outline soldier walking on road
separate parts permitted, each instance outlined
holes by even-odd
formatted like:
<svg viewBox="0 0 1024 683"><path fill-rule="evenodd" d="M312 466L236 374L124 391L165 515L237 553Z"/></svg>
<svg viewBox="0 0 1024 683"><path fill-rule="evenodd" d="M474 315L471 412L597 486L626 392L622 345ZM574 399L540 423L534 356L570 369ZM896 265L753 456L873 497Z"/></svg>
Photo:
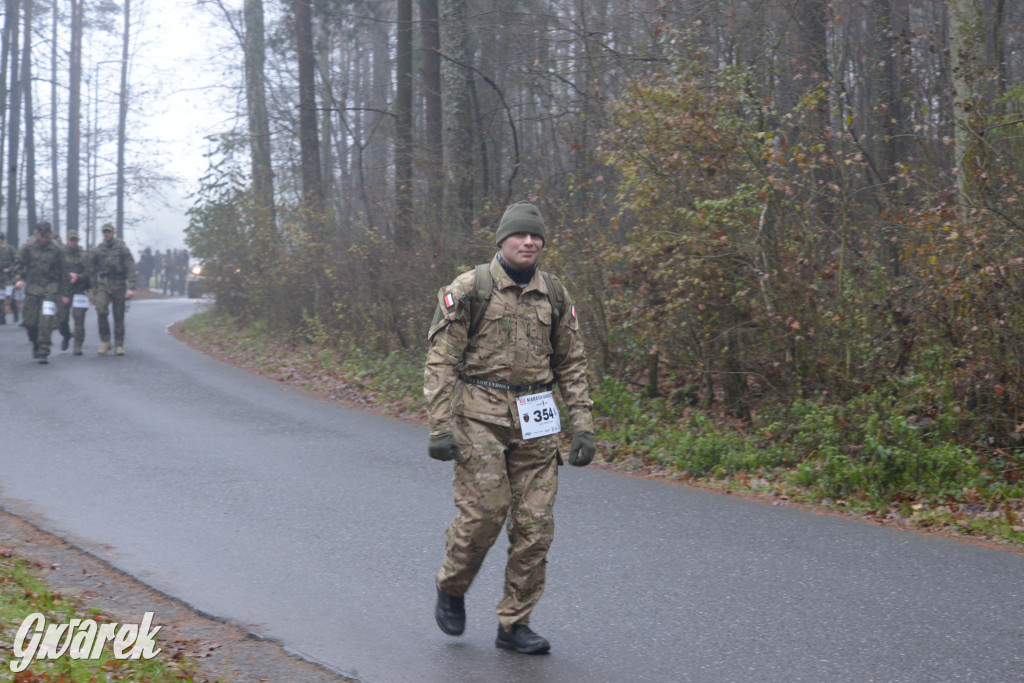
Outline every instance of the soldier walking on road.
<svg viewBox="0 0 1024 683"><path fill-rule="evenodd" d="M33 357L41 364L47 364L50 353L52 334L60 305L66 305L71 300L67 297L69 278L63 248L53 239L51 223L43 221L37 225L34 237L29 240L17 251L13 271L18 279L15 285L16 289L24 289L25 296L23 312L25 327L33 347Z"/></svg>
<svg viewBox="0 0 1024 683"><path fill-rule="evenodd" d="M99 332L102 343L97 353L104 355L111 350L110 324L108 314L109 308L113 307L115 355L124 356L125 321L124 321L126 301L133 298L136 280L135 264L133 256L125 243L114 236L114 226L108 222L102 226L103 241L94 247L90 255L89 279L93 290L94 303L97 311Z"/></svg>
<svg viewBox="0 0 1024 683"><path fill-rule="evenodd" d="M88 253L79 246L79 234L75 229L67 232L67 244L64 249L69 276L69 295L71 299L70 305L62 306L60 312L59 330L63 338L61 349L67 350L72 335L74 339L74 355L81 356L85 335L85 319L89 304L87 292L90 287L88 272ZM70 320L73 316L75 331L71 331Z"/></svg>
<svg viewBox="0 0 1024 683"><path fill-rule="evenodd" d="M13 247L6 242L6 235L0 231L0 324L6 324L6 309L9 304L12 308L15 322L17 322L17 312L14 306L12 296L13 292L8 292L6 288L13 286L14 277L11 271L14 263L15 251Z"/></svg>
<svg viewBox="0 0 1024 683"><path fill-rule="evenodd" d="M443 632L458 636L465 628L464 596L506 521L509 544L504 593L497 607L498 627L496 646L527 654L544 654L551 648L548 641L529 629L530 616L545 587L546 559L554 534L553 507L557 491L560 420L551 389L556 382L570 414L574 437L567 457L571 465L589 465L596 449L582 338L575 309L561 281L536 267L547 236L540 210L527 201L507 207L495 235L498 252L490 262L460 276L438 292L439 305L428 334L429 346L424 385L430 427L429 456L440 461L455 460L453 486L457 514L448 529L445 557L436 579L435 619Z"/></svg>
<svg viewBox="0 0 1024 683"><path fill-rule="evenodd" d="M154 260L150 247L147 246L141 253L137 267L138 278L141 289L148 290L151 277L153 272Z"/></svg>

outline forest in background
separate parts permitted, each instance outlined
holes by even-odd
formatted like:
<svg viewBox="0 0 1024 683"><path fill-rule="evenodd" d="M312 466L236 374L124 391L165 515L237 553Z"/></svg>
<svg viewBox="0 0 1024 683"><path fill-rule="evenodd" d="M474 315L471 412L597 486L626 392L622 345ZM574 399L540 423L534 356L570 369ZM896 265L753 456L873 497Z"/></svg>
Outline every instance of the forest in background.
<svg viewBox="0 0 1024 683"><path fill-rule="evenodd" d="M1024 5L1003 0L446 0L245 2L241 8L213 0L207 6L231 30L237 45L222 56L237 75L237 125L215 137L216 151L190 214L189 247L202 260L219 309L230 316L302 336L327 348L356 349L382 359L421 358L437 288L493 253L493 229L507 202L528 198L540 205L550 228L543 266L563 276L582 315L599 409L619 416L608 428L618 444L695 475L786 466L824 497L913 500L925 495L1020 499L1024 348L1021 141L1024 130ZM705 416L735 425L746 446L707 442ZM672 439L655 441L649 428L676 427Z"/></svg>
<svg viewBox="0 0 1024 683"><path fill-rule="evenodd" d="M388 354L422 352L437 288L493 253L493 229L507 202L527 198L539 204L551 228L544 265L563 276L580 309L600 405L613 395L654 400L657 425L691 419L692 409L737 420L765 444L787 443L787 453L757 466L806 463L804 478L838 497L867 486L880 498L933 479L956 491L998 480L1002 496L1020 496L1024 329L1020 303L1024 283L1021 196L1024 6L992 0L761 0L506 2L455 0L385 3L302 2L281 6L247 0L242 10L219 8L238 36L240 126L224 134L190 218L189 245L205 261L220 310L329 345ZM728 456L709 456L707 468L693 463L693 445L647 444L659 458L699 474L728 462ZM620 441L642 443L644 437L616 432Z"/></svg>

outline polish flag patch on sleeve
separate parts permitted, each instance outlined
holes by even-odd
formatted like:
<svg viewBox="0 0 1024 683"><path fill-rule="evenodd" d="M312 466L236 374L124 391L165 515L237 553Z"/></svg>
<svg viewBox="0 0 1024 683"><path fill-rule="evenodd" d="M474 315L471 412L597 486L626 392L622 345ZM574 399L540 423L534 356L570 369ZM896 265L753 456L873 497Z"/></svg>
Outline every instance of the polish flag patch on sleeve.
<svg viewBox="0 0 1024 683"><path fill-rule="evenodd" d="M446 310L450 310L455 304L455 299L452 293L448 292L450 293L446 293L443 299Z"/></svg>
<svg viewBox="0 0 1024 683"><path fill-rule="evenodd" d="M574 305L571 305L570 308L571 314L573 318L573 319L577 319L577 314L576 309Z"/></svg>

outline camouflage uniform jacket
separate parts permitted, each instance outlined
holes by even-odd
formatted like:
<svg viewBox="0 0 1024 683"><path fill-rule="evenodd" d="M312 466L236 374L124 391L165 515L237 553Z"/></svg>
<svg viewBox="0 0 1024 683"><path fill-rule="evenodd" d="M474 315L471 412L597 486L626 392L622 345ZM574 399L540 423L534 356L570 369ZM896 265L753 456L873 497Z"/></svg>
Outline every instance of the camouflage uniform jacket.
<svg viewBox="0 0 1024 683"><path fill-rule="evenodd" d="M12 272L14 282L22 278L25 282L25 294L33 296L67 296L69 277L62 247L54 238L44 245L33 235L17 252Z"/></svg>
<svg viewBox="0 0 1024 683"><path fill-rule="evenodd" d="M0 287L12 284L15 280L13 271L13 267L15 256L15 250L10 244L5 241L0 247Z"/></svg>
<svg viewBox="0 0 1024 683"><path fill-rule="evenodd" d="M494 287L478 331L471 340L467 338L470 319L469 302L475 283L473 270L463 274L438 292L439 307L444 317L428 332L429 346L425 372L424 392L427 400L430 431L432 435L450 431L450 416L459 415L496 425L519 428L519 419L515 404L516 392L463 382L460 377L518 386L557 383L571 417L574 431L593 431L592 402L589 398L583 342L575 309L566 293L566 307L556 330L552 331L552 306L547 290L547 281L538 271L525 289L520 287L506 274L496 257L489 263Z"/></svg>
<svg viewBox="0 0 1024 683"><path fill-rule="evenodd" d="M93 287L107 290L118 289L122 287L127 283L127 289L134 289L136 282L135 262L128 247L122 240L116 238L107 243L105 239L91 250L89 260L89 279Z"/></svg>
<svg viewBox="0 0 1024 683"><path fill-rule="evenodd" d="M85 250L80 247L72 247L65 245L64 250L66 260L69 273L75 273L79 275L77 281L69 285L69 295L81 294L86 292L90 287L88 272L89 255Z"/></svg>

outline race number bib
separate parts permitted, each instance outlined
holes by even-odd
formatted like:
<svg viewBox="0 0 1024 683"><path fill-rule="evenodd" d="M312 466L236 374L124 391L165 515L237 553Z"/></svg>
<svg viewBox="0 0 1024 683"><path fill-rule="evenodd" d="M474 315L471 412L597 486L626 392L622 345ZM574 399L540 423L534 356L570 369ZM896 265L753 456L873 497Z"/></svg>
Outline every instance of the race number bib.
<svg viewBox="0 0 1024 683"><path fill-rule="evenodd" d="M72 308L89 308L89 299L87 295L83 294L73 294Z"/></svg>
<svg viewBox="0 0 1024 683"><path fill-rule="evenodd" d="M7 285L5 288L5 297L11 297L13 294L14 290L14 286L12 285Z"/></svg>
<svg viewBox="0 0 1024 683"><path fill-rule="evenodd" d="M47 316L52 316L56 315L57 311L57 306L55 302L46 300L42 302L42 315Z"/></svg>
<svg viewBox="0 0 1024 683"><path fill-rule="evenodd" d="M561 429L560 419L552 391L517 397L517 402L523 438L527 440L559 433Z"/></svg>

